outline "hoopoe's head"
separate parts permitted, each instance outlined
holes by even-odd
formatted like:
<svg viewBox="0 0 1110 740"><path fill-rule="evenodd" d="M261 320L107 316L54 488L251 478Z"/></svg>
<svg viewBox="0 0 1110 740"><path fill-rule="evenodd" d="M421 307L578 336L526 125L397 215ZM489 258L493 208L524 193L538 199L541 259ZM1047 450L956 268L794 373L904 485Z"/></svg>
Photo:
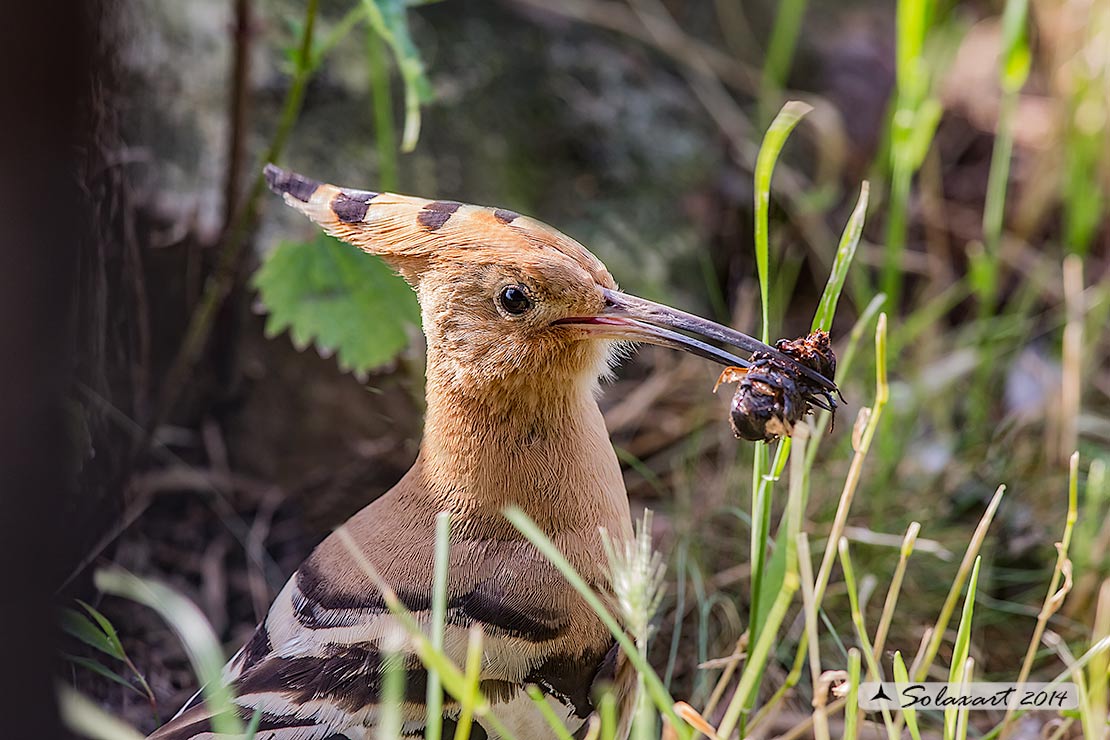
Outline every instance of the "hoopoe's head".
<svg viewBox="0 0 1110 740"><path fill-rule="evenodd" d="M338 187L268 165L264 173L271 189L333 236L387 261L417 291L428 348L429 375L463 389L479 390L493 386L551 384L592 384L609 369L620 343L646 342L681 349L725 365L748 366L746 361L677 329L748 350L779 354L775 349L727 327L621 292L605 266L581 244L542 223L507 210Z"/></svg>

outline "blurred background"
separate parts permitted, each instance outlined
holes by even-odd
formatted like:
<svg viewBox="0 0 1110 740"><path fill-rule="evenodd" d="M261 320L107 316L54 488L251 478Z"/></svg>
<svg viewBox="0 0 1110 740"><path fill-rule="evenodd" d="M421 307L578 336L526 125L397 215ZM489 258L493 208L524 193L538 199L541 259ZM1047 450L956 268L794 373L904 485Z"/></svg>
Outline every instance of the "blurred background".
<svg viewBox="0 0 1110 740"><path fill-rule="evenodd" d="M79 526L60 546L65 567L57 598L89 600L115 626L130 666L73 640L63 679L143 731L169 717L198 688L184 650L157 614L125 600L97 597L91 574L105 562L166 582L197 603L230 654L248 637L285 579L324 535L397 481L416 456L421 430L423 348L411 295L368 256L352 263L260 185L266 160L335 184L511 208L548 222L594 250L625 289L756 333L760 318L753 246L753 166L763 132L786 100L814 107L789 139L775 173L771 203L771 333L778 338L806 333L862 181L871 183L866 225L831 335L841 353L856 325L862 340L850 372L837 377L847 399L815 462L806 528L821 548L850 464L855 415L874 400L873 336L877 295L889 317L890 400L860 483L847 530L876 615L908 523L923 523L888 646L912 654L939 609L973 529L999 483L1009 490L983 550L976 637L982 674L1015 675L1043 598L1067 508L1068 456L1079 449L1083 511L1072 553L1084 572L1052 627L1069 640L1087 641L1098 586L1110 568L1105 482L1092 462L1110 460L1110 3L1100 0L959 3L802 0L534 0L410 2L379 0L131 0L114 4L96 26L104 59L91 100L80 178L94 212L77 261L75 382L68 398L70 444L61 467L75 482L60 511ZM728 394L712 395L717 370L701 361L646 347L621 367L602 400L635 511L654 509L655 541L668 561L668 590L651 656L677 697L704 702L720 670L708 661L732 654L747 622L751 451L727 429ZM825 604L829 621L850 630L843 585L834 580ZM784 640L767 669L772 682L790 666L796 646ZM810 697L798 694L788 707L807 716ZM843 645L829 644L829 668L843 661Z"/></svg>

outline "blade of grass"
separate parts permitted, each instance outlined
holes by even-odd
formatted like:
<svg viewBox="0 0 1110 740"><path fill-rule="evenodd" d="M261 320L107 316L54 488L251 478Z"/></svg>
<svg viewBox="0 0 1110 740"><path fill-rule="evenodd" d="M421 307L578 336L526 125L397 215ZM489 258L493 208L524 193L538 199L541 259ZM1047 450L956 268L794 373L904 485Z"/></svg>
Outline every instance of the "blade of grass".
<svg viewBox="0 0 1110 740"><path fill-rule="evenodd" d="M772 494L774 485L780 478L790 455L793 438L785 437L779 441L768 473L760 475L758 481L754 481L752 509L753 524L752 539L751 582L752 602L749 611L749 624L750 640L758 640L758 633L767 614L766 597L770 588L771 577L768 573L767 552L771 544L770 523L772 508ZM764 459L765 446L755 452L756 458ZM759 465L761 471L765 466Z"/></svg>
<svg viewBox="0 0 1110 740"><path fill-rule="evenodd" d="M980 315L987 315L993 310L998 284L998 252L1002 228L1013 143L1013 127L1019 92L1026 82L1031 66L1031 56L1025 27L1029 0L1007 0L1002 19L1003 53L999 73L1002 94L990 166L983 218L984 250L986 261L985 279L979 289Z"/></svg>
<svg viewBox="0 0 1110 740"><path fill-rule="evenodd" d="M719 737L728 737L737 726L741 713L745 708L741 699L755 695L763 668L766 664L778 628L782 622L800 582L797 574L787 572L783 585L767 617L765 629L750 654L735 694L717 731Z"/></svg>
<svg viewBox="0 0 1110 740"><path fill-rule="evenodd" d="M382 661L381 665L382 677L381 699L377 707L377 715L375 733L375 740L400 740L403 722L402 713L402 704L404 700L405 684L405 674L402 649L404 640L401 634L391 633L382 642Z"/></svg>
<svg viewBox="0 0 1110 740"><path fill-rule="evenodd" d="M1088 672L1090 704L1089 713L1095 719L1108 717L1108 702L1110 695L1108 688L1110 681L1110 658L1105 654L1100 654L1091 660ZM1110 638L1110 578L1103 581L1099 592L1091 634L1091 641L1097 643Z"/></svg>
<svg viewBox="0 0 1110 740"><path fill-rule="evenodd" d="M758 153L754 173L754 243L761 304L761 338L764 343L770 342L769 233L769 215L771 184L775 165L788 136L803 116L813 109L810 105L798 101L789 101L783 107L767 129ZM772 484L764 478L767 456L766 444L756 441L753 452L752 503L751 512L753 527L749 560L751 568L749 623L748 627L750 643L756 643L766 615L762 603L764 573L769 542ZM789 452L789 437L779 442L774 469L782 470Z"/></svg>
<svg viewBox="0 0 1110 740"><path fill-rule="evenodd" d="M1071 676L1074 671L1083 669L1097 659L1110 655L1110 637L1106 637L1090 646L1082 656L1070 664L1044 688L1050 690ZM1053 645L1048 646L1055 649Z"/></svg>
<svg viewBox="0 0 1110 740"><path fill-rule="evenodd" d="M534 685L527 685L527 693L542 716L558 740L573 740L572 736L551 707L542 691Z"/></svg>
<svg viewBox="0 0 1110 740"><path fill-rule="evenodd" d="M811 331L830 331L839 298L861 237L864 226L869 197L869 181L862 181L857 203L842 234L832 268L828 280L821 297L811 325Z"/></svg>
<svg viewBox="0 0 1110 740"><path fill-rule="evenodd" d="M818 694L822 674L819 649L819 636L817 607L815 599L811 554L805 532L798 532L797 543L805 625L805 635L809 648L809 659L811 680L814 688L814 733L817 740L829 740L828 711L824 693Z"/></svg>
<svg viewBox="0 0 1110 740"><path fill-rule="evenodd" d="M1005 492L1005 485L1000 485L988 505L972 537L937 620L932 629L930 640L923 653L918 656L921 662L915 661L914 680L919 682L923 680L930 669L941 644L947 627L963 589L964 584L976 561L987 532Z"/></svg>
<svg viewBox="0 0 1110 740"><path fill-rule="evenodd" d="M376 28L370 26L367 31L367 50L374 121L374 130L380 188L385 191L394 192L398 190L398 164L389 71L386 59L384 39Z"/></svg>
<svg viewBox="0 0 1110 740"><path fill-rule="evenodd" d="M202 295L190 315L184 338L167 372L150 421L145 430L144 448L148 445L157 429L172 412L211 334L219 309L234 287L241 265L241 257L257 217L258 202L266 186L263 170L259 167L248 195L244 200L225 236L218 263L206 284ZM313 54L314 33L319 0L307 0L301 37L292 80L283 102L278 124L261 161L267 163L279 160L300 113L309 81L318 63Z"/></svg>
<svg viewBox="0 0 1110 740"><path fill-rule="evenodd" d="M760 123L766 124L770 112L778 101L790 70L803 17L806 10L807 0L785 0L779 3L764 62L760 88Z"/></svg>
<svg viewBox="0 0 1110 740"><path fill-rule="evenodd" d="M754 173L755 213L755 247L757 272L761 293L761 310L762 320L761 339L765 344L770 340L768 275L769 263L769 213L771 182L775 165L788 136L800 120L813 109L811 105L798 101L789 101L783 107L767 129L758 154Z"/></svg>
<svg viewBox="0 0 1110 740"><path fill-rule="evenodd" d="M1017 679L1017 683L1025 683L1029 676L1048 621L1059 609L1070 588L1071 564L1067 557L1078 513L1078 475L1079 453L1075 452L1071 457L1069 463L1068 507L1063 538L1056 544L1057 552L1057 559L1046 596L1041 609ZM1013 719L1014 712L1011 707L1000 725L1003 729ZM1060 587L1061 579L1065 580L1065 588Z"/></svg>
<svg viewBox="0 0 1110 740"><path fill-rule="evenodd" d="M79 599L77 601L88 614L92 617L107 636L113 647L118 652L118 656L128 667L132 674L141 686L142 692L148 700L157 719L157 701L153 691L144 677L125 650L118 636L116 629L106 617L91 605Z"/></svg>
<svg viewBox="0 0 1110 740"><path fill-rule="evenodd" d="M70 662L93 672L113 682L126 687L140 695L145 697L144 692L125 678L116 673L102 664L94 660L80 656L63 653L63 657Z"/></svg>
<svg viewBox="0 0 1110 740"><path fill-rule="evenodd" d="M894 653L893 667L893 671L896 684L900 686L910 683L908 672L900 651ZM917 723L916 710L911 707L902 710L901 714L906 726L910 733L912 740L921 740L921 735Z"/></svg>
<svg viewBox="0 0 1110 740"><path fill-rule="evenodd" d="M245 729L244 740L255 740L260 726L263 714L263 710L259 708L254 711Z"/></svg>
<svg viewBox="0 0 1110 740"><path fill-rule="evenodd" d="M890 128L891 185L888 206L885 253L882 269L882 290L888 297L892 309L897 311L901 304L901 258L906 245L907 216L913 175L923 161L941 112L940 103L930 96L930 73L924 49L934 10L932 0L898 0L896 21L896 91Z"/></svg>
<svg viewBox="0 0 1110 740"><path fill-rule="evenodd" d="M599 714L601 718L601 736L602 740L615 740L618 732L617 705L615 696L611 690L605 690L599 703Z"/></svg>
<svg viewBox="0 0 1110 740"><path fill-rule="evenodd" d="M837 368L841 377L847 377L851 372L859 344L872 319L877 315L885 300L885 295L879 294L872 299L857 320L853 327L842 355L837 364ZM821 443L824 439L826 430L832 421L833 416L829 411L821 410L814 423L813 443L808 448L806 461L807 473L813 469Z"/></svg>
<svg viewBox="0 0 1110 740"><path fill-rule="evenodd" d="M1107 726L1107 718L1103 716L1097 716L1092 712L1091 699L1084 673L1062 637L1051 631L1046 631L1042 638L1045 644L1056 652L1069 671L1071 677L1077 688L1080 720L1084 738L1097 738L1100 734L1105 737Z"/></svg>
<svg viewBox="0 0 1110 740"><path fill-rule="evenodd" d="M848 670L849 674L849 686L844 719L844 740L857 740L859 734L858 729L860 711L859 706L859 690L861 675L861 651L854 647L849 650Z"/></svg>
<svg viewBox="0 0 1110 740"><path fill-rule="evenodd" d="M875 338L876 380L876 397L873 407L865 413L861 409L861 417L865 418L865 426L855 446L855 453L840 497L816 584L815 591L818 604L822 601L837 554L838 543L843 533L849 512L862 472L863 464L870 447L889 396L886 359L887 322L885 313L881 313L877 322Z"/></svg>
<svg viewBox="0 0 1110 740"><path fill-rule="evenodd" d="M450 551L450 512L441 512L436 516L434 566L430 638L430 647L436 651L443 651L447 597L447 586ZM432 671L428 671L425 703L426 703L425 740L439 740L442 736L442 685L439 673Z"/></svg>
<svg viewBox="0 0 1110 740"><path fill-rule="evenodd" d="M981 557L976 557L968 587L953 649L952 663L949 673L949 683L960 683L965 674L965 665L969 660L971 629L974 607L976 590L981 564ZM957 736L957 725L960 712L955 708L947 708L945 712L945 740L954 740ZM964 719L966 734L966 715Z"/></svg>
<svg viewBox="0 0 1110 740"><path fill-rule="evenodd" d="M912 522L908 528L900 550L899 561L889 587L874 642L874 657L876 661L880 659L895 612L909 557L912 553L921 527L918 522Z"/></svg>
<svg viewBox="0 0 1110 740"><path fill-rule="evenodd" d="M849 598L850 609L854 626L862 655L868 666L867 676L876 681L882 681L883 677L880 666L874 656L874 651L869 638L860 604L859 594L847 538L841 537L838 544L838 551L845 579L845 583ZM888 709L882 708L882 714L888 737L892 740L897 740L899 735Z"/></svg>
<svg viewBox="0 0 1110 740"><path fill-rule="evenodd" d="M965 706L955 710L956 714L956 722L954 730L954 740L967 740L968 728L968 708ZM966 694L966 686L971 682L974 668L974 659L969 657L964 662L964 669L961 673L961 679L959 683L961 696Z"/></svg>
<svg viewBox="0 0 1110 740"><path fill-rule="evenodd" d="M410 34L406 14L408 4L395 0L362 0L370 24L391 49L404 85L405 120L401 149L405 152L412 152L419 138L421 123L420 105L430 97L431 91L422 60Z"/></svg>
<svg viewBox="0 0 1110 740"><path fill-rule="evenodd" d="M64 609L61 614L61 629L84 644L119 660L123 660L125 656L121 646L108 635L100 629L87 617L72 609Z"/></svg>
<svg viewBox="0 0 1110 740"><path fill-rule="evenodd" d="M453 740L469 740L474 721L475 709L482 701L481 693L479 688L480 684L482 657L482 632L479 626L475 625L468 630L468 640L464 675L465 691L460 701L460 709Z"/></svg>
<svg viewBox="0 0 1110 740"><path fill-rule="evenodd" d="M778 540L782 543L783 576L776 586L777 595L764 623L764 628L749 655L736 690L725 713L717 732L720 737L727 738L736 727L740 719L754 704L767 658L786 612L800 584L797 547L803 513L802 492L804 488L804 459L809 427L800 424L796 429L794 441L800 450L791 465L791 477L784 519L785 529L780 528Z"/></svg>
<svg viewBox="0 0 1110 740"><path fill-rule="evenodd" d="M664 674L664 684L669 692L678 655L686 606L686 580L688 543L684 537L679 543L675 568L677 579L676 587L675 622L672 632L670 648Z"/></svg>
<svg viewBox="0 0 1110 740"><path fill-rule="evenodd" d="M198 679L214 732L242 735L243 725L238 716L230 687L223 681L222 672L225 659L218 641L210 624L195 604L163 584L143 579L119 568L106 568L95 571L94 582L100 591L132 600L153 609L169 625L183 645Z"/></svg>
<svg viewBox="0 0 1110 740"><path fill-rule="evenodd" d="M95 740L143 740L143 736L124 721L108 713L91 700L71 687L61 683L57 688L60 717L69 729L83 737Z"/></svg>

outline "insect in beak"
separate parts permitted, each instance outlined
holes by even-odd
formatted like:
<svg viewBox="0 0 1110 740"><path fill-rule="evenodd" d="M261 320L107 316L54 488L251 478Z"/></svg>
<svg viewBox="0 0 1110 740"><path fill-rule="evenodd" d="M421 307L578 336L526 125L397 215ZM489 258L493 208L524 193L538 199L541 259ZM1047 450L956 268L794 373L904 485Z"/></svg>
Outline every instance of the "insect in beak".
<svg viewBox="0 0 1110 740"><path fill-rule="evenodd" d="M684 351L726 366L749 367L751 363L701 340L711 340L749 352L759 352L788 364L824 390L839 392L833 381L778 350L750 336L703 318L664 305L614 290L603 289L607 306L595 316L571 317L558 320L556 324L577 326L597 337L654 344ZM700 338L691 337L680 332L688 332Z"/></svg>

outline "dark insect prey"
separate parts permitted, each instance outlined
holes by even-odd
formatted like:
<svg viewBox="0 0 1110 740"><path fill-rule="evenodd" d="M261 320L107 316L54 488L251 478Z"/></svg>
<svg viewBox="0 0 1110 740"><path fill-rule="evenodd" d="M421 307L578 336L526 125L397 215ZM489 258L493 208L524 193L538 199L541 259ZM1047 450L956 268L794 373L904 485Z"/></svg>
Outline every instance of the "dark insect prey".
<svg viewBox="0 0 1110 740"><path fill-rule="evenodd" d="M830 392L800 371L796 366L758 350L750 357L751 365L747 368L729 366L721 373L714 390L722 383L739 383L731 403L730 425L736 437L752 441L772 441L784 436L792 436L796 424L816 406L835 414L836 400ZM816 331L806 336L791 340L781 339L774 346L783 354L830 380L834 380L836 361L827 332Z"/></svg>

